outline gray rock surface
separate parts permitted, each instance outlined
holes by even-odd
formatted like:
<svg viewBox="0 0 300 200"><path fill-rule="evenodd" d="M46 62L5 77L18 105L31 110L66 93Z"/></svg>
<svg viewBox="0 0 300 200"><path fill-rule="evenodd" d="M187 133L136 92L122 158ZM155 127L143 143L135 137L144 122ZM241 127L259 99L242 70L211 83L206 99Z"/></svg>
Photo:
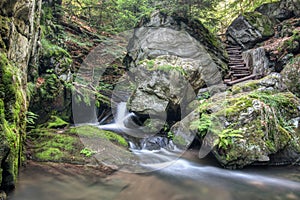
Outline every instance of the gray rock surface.
<svg viewBox="0 0 300 200"><path fill-rule="evenodd" d="M0 184L2 188L7 191L14 188L18 172L18 166L20 166L21 156L23 149L23 141L25 133L26 117L25 117L28 105L26 92L27 88L27 73L29 60L33 61L36 53L38 34L41 0L23 0L17 1L5 0L0 2L0 72L0 113L1 117L0 124Z"/></svg>
<svg viewBox="0 0 300 200"><path fill-rule="evenodd" d="M256 9L256 11L257 11L272 18L282 21L283 20L288 19L295 16L300 16L300 1L298 0L282 0L282 1L271 3L264 4Z"/></svg>
<svg viewBox="0 0 300 200"><path fill-rule="evenodd" d="M273 27L275 26L274 20L273 22L268 16L260 14L259 12L248 12L250 13L245 13L234 20L230 26L228 28L226 32L226 36L229 43L235 45L240 45L244 50L249 49L253 47L258 43L263 41L269 38L275 34Z"/></svg>
<svg viewBox="0 0 300 200"><path fill-rule="evenodd" d="M149 20L143 23L140 27L136 29L133 36L128 45L128 53L125 60L130 71L133 81L136 86L136 89L130 98L129 105L130 110L142 115L150 114L153 115L161 115L166 112L169 117L171 113L177 113L181 111L181 115L186 115L185 110L189 102L195 98L195 94L201 87L219 84L222 82L222 74L226 68L225 62L226 58L222 47L219 41L215 38L198 22L193 22L162 15L158 12L153 14ZM178 116L170 116L174 119L180 119L179 113Z"/></svg>

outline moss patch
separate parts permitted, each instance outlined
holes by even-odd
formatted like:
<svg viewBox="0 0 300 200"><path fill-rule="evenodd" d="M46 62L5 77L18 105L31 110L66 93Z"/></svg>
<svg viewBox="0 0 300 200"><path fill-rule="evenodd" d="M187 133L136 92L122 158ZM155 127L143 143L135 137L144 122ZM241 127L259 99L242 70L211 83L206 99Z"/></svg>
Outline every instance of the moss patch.
<svg viewBox="0 0 300 200"><path fill-rule="evenodd" d="M98 139L96 138L102 139L106 139L116 144L124 147L128 147L128 144L126 140L121 136L113 132L109 131L102 130L96 127L92 126L80 126L78 127L73 127L69 129L70 130L66 132L69 134L76 134L81 137L86 137L93 138Z"/></svg>
<svg viewBox="0 0 300 200"><path fill-rule="evenodd" d="M26 96L22 87L21 73L19 69L10 63L5 54L0 53L0 140L0 160L2 164L1 166L3 171L1 175L3 175L2 180L2 187L6 187L10 190L14 186L18 172L18 167L22 158L22 142L25 136L24 132L26 123L26 116L25 114L27 105L26 104Z"/></svg>
<svg viewBox="0 0 300 200"><path fill-rule="evenodd" d="M297 107L300 105L299 100L296 96L289 92L275 93L277 92L266 92L255 90L251 92L237 94L232 96L228 94L225 100L208 99L199 106L200 118L192 123L191 129L198 129L198 136L203 139L209 131L215 136L214 146L214 154L223 166L230 168L242 167L250 164L254 162L267 162L269 154L274 154L283 149L292 142L293 148L297 149L300 145L298 137L295 132L291 121L290 120L300 115L300 113Z"/></svg>
<svg viewBox="0 0 300 200"><path fill-rule="evenodd" d="M273 28L275 24L273 23L269 17L258 12L246 12L248 13L244 13L243 15L248 22L253 26L260 31L263 37L269 37L273 35L274 35L275 32Z"/></svg>
<svg viewBox="0 0 300 200"><path fill-rule="evenodd" d="M111 147L112 151L116 146L120 147L125 151L127 151L128 144L124 138L117 134L112 132L106 131L101 130L96 127L90 126L81 126L79 127L75 127L64 129L58 129L40 128L32 130L28 135L28 141L31 145L29 147L32 155L32 159L39 161L63 162L68 163L76 163L83 164L91 162L92 155L99 153L98 150L104 147L101 147L102 142L105 143ZM95 145L98 148L94 149ZM111 141L112 143L107 142ZM91 144L91 146L87 145Z"/></svg>

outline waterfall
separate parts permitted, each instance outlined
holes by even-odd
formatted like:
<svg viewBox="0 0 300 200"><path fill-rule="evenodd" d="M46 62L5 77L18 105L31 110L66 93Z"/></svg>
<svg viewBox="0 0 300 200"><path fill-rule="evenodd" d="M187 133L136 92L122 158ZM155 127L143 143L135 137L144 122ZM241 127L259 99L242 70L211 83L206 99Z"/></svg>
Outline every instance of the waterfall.
<svg viewBox="0 0 300 200"><path fill-rule="evenodd" d="M260 48L251 49L247 51L243 52L242 56L246 64L246 67L249 67L252 71L253 69L253 73L261 76L265 76L269 74L271 72L271 68L269 66L269 60L266 55L265 51L263 47L258 47Z"/></svg>
<svg viewBox="0 0 300 200"><path fill-rule="evenodd" d="M114 122L110 124L100 125L97 127L103 130L114 131L112 132L122 133L132 137L141 139L144 138L148 138L154 135L153 133L148 133L150 132L144 131L147 129L143 126L141 126L134 121L134 118L138 117L132 112L128 112L126 105L126 102L121 102L117 105L117 109L114 115Z"/></svg>

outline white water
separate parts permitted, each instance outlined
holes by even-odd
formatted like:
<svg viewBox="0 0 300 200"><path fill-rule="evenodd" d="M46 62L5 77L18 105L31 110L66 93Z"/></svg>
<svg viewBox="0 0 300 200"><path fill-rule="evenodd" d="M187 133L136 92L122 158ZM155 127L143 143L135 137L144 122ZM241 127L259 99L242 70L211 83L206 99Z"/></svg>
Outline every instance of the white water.
<svg viewBox="0 0 300 200"><path fill-rule="evenodd" d="M235 170L237 171L228 170L217 167L201 164L201 160L197 163L181 157L184 152L174 151L171 152L162 148L159 150L151 151L143 149L138 151L134 143L130 142L131 150L138 159L139 166L145 168L144 172L156 171L156 173L163 174L174 177L194 180L198 182L210 180L221 184L225 180L237 181L244 184L257 185L274 186L286 188L300 191L300 183L298 182L276 177L275 177L246 172ZM136 130L125 127L125 121L135 114L127 112L126 103L121 103L118 107L115 119L115 123L106 125L100 125L99 128L109 130L125 132L127 134L131 131L135 133L131 135L136 136L136 133L140 131L140 127Z"/></svg>
<svg viewBox="0 0 300 200"><path fill-rule="evenodd" d="M143 127L139 126L131 119L136 115L133 113L128 112L126 105L126 102L122 102L118 104L116 113L114 116L114 123L102 125L97 126L100 128L100 129L112 131L120 133L124 133L133 137L140 138L144 138L150 135L148 134L143 132ZM127 127L126 124L130 124L130 127Z"/></svg>

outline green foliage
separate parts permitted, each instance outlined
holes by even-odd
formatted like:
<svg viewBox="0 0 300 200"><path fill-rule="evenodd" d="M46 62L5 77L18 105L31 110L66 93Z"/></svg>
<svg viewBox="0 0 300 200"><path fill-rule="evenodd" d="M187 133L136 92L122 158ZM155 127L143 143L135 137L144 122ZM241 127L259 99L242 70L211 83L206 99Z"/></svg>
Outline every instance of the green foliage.
<svg viewBox="0 0 300 200"><path fill-rule="evenodd" d="M265 3L276 2L276 0L252 0L248 1L242 0L228 0L224 1L219 1L215 4L213 5L212 9L200 10L198 11L199 15L197 17L209 30L215 33L219 32L220 33L224 33L227 28L237 16L246 12L250 12L255 10L256 8Z"/></svg>
<svg viewBox="0 0 300 200"><path fill-rule="evenodd" d="M62 128L68 125L70 124L68 123L60 118L61 117L55 116L51 116L49 122L47 124L47 128Z"/></svg>
<svg viewBox="0 0 300 200"><path fill-rule="evenodd" d="M128 144L126 140L121 136L113 132L102 130L96 127L92 126L77 126L79 127L74 127L70 128L69 133L70 134L76 134L82 137L85 137L99 139L106 139L119 145L124 147L128 147Z"/></svg>
<svg viewBox="0 0 300 200"><path fill-rule="evenodd" d="M200 136L203 137L205 136L207 132L210 128L212 125L212 123L211 116L207 114L203 113L202 112L200 119L192 122L191 126L189 127L193 130L198 130Z"/></svg>
<svg viewBox="0 0 300 200"><path fill-rule="evenodd" d="M148 59L140 61L139 65L144 65L146 66L148 70L153 71L158 70L166 72L168 72L173 71L171 70L178 71L181 75L185 76L187 75L183 68L179 66L176 66L168 64L160 64L160 62L156 60L149 60Z"/></svg>
<svg viewBox="0 0 300 200"><path fill-rule="evenodd" d="M10 150L7 158L3 161L2 165L6 165L5 172L8 178L9 176L11 180L4 180L10 182L7 184L13 184L16 180L18 172L18 167L21 163L22 157L22 143L25 136L25 126L26 124L25 119L26 97L24 89L22 86L23 84L22 79L22 74L19 68L14 65L10 62L5 54L0 52L0 146L9 148Z"/></svg>
<svg viewBox="0 0 300 200"><path fill-rule="evenodd" d="M85 148L81 150L80 153L87 157L90 157L96 153L96 152L88 148Z"/></svg>
<svg viewBox="0 0 300 200"><path fill-rule="evenodd" d="M33 159L40 161L64 162L79 162L83 160L80 154L80 149L82 149L82 145L80 142L79 138L73 137L63 133L56 133L53 129L41 128L33 129L28 135L28 139L31 140L32 144L34 147L32 150L33 155Z"/></svg>
<svg viewBox="0 0 300 200"><path fill-rule="evenodd" d="M26 121L27 125L26 123L27 126L25 127L30 128L34 128L35 126L35 122L38 117L38 115L32 112L28 111L26 113Z"/></svg>
<svg viewBox="0 0 300 200"><path fill-rule="evenodd" d="M173 138L173 141L176 145L185 146L187 145L187 143L183 137L179 135L175 135Z"/></svg>
<svg viewBox="0 0 300 200"><path fill-rule="evenodd" d="M218 139L214 141L214 145L217 145L219 149L220 148L226 149L227 147L233 143L233 139L236 138L241 138L244 137L240 134L243 132L240 130L234 130L230 128L229 129L225 129L221 131L223 132L217 133L218 137Z"/></svg>
<svg viewBox="0 0 300 200"><path fill-rule="evenodd" d="M171 131L170 130L167 134L167 138L171 139L172 141L174 138L174 133Z"/></svg>

